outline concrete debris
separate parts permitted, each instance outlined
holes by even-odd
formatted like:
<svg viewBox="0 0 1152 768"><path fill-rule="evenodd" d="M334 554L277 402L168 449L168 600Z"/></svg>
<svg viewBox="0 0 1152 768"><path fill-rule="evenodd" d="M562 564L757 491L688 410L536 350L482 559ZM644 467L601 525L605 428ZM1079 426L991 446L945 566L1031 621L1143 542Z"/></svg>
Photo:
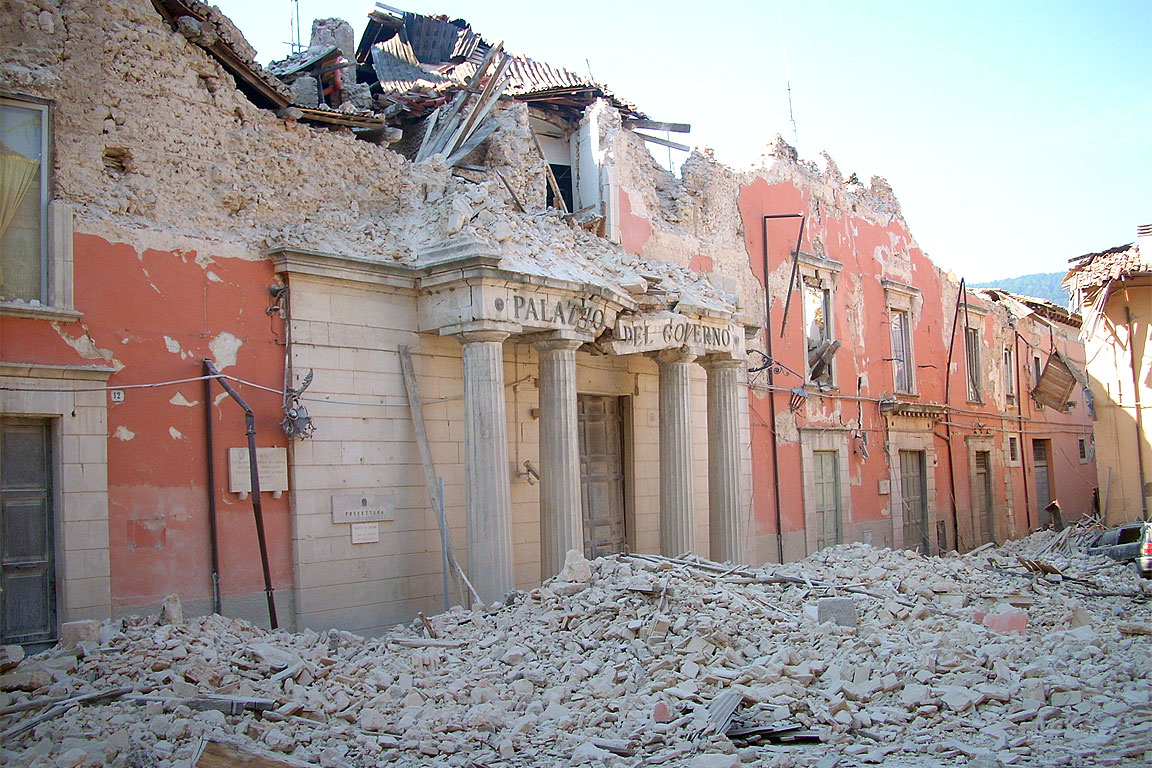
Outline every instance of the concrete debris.
<svg viewBox="0 0 1152 768"><path fill-rule="evenodd" d="M285 759L265 764L355 765L796 765L1146 765L1152 758L1152 583L1119 565L1069 549L1058 556L1062 579L1022 569L1016 558L1037 553L1051 534L1043 533L995 549L936 558L854 544L829 548L796 563L740 569L700 560L621 555L589 561L570 552L561 576L488 611L456 609L369 640L341 631L270 632L217 615L166 624L171 617L127 617L102 624L96 637L24 658L6 647L0 685L0 764L192 766L209 743Z"/></svg>

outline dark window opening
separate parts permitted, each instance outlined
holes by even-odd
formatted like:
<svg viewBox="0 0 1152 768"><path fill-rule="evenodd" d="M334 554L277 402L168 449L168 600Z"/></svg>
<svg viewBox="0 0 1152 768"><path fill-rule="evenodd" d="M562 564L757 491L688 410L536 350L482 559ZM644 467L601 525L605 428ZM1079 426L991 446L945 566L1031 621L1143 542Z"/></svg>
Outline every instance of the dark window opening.
<svg viewBox="0 0 1152 768"><path fill-rule="evenodd" d="M573 178L572 167L568 165L550 164L551 170L555 178L565 205L569 212L574 212ZM547 206L557 208L555 201L555 195L550 184L547 187Z"/></svg>

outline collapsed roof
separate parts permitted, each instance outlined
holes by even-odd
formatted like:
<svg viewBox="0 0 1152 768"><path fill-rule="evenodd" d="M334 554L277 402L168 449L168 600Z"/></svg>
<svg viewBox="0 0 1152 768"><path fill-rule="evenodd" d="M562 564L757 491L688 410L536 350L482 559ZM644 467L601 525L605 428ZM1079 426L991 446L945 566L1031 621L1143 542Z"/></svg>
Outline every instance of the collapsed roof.
<svg viewBox="0 0 1152 768"><path fill-rule="evenodd" d="M628 120L647 121L647 116L591 78L523 56L504 54L500 43L488 44L465 20L409 13L377 3L357 46L348 23L334 19L315 21L309 47L265 68L255 61L255 52L232 23L218 9L198 0L152 0L155 7L175 28L215 57L237 80L238 86L257 106L277 110L282 116L313 123L352 129L361 139L399 141L400 134L387 128L411 129L455 96L493 84L493 101L503 94L572 120L598 99L605 99ZM414 157L418 146L411 142L395 148ZM487 59L496 64L490 71L483 65Z"/></svg>

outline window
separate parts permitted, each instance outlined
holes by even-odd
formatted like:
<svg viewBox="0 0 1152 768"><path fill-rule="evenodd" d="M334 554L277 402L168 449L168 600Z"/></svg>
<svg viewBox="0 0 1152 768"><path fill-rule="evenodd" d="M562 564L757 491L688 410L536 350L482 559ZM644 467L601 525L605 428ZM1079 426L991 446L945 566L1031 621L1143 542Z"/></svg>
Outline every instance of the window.
<svg viewBox="0 0 1152 768"><path fill-rule="evenodd" d="M1018 465L1020 460L1018 438L1014 436L1010 436L1008 439L1008 460L1011 465Z"/></svg>
<svg viewBox="0 0 1152 768"><path fill-rule="evenodd" d="M908 324L908 312L901 310L893 310L890 315L892 348L892 356L894 367L894 384L896 392L911 393L913 389L911 345Z"/></svg>
<svg viewBox="0 0 1152 768"><path fill-rule="evenodd" d="M1032 378L1033 389L1039 386L1040 379L1043 368L1041 358L1039 355L1034 355L1033 358L1033 380ZM1041 411L1044 407L1043 403L1036 402L1036 408Z"/></svg>
<svg viewBox="0 0 1152 768"><path fill-rule="evenodd" d="M1092 437L1086 438L1078 438L1078 454L1080 463L1088 463L1093 458L1094 452L1094 441Z"/></svg>
<svg viewBox="0 0 1152 768"><path fill-rule="evenodd" d="M805 275L803 279L803 295L808 377L811 382L822 386L829 387L834 385L831 359L840 345L832 338L832 311L831 290L827 283L818 276Z"/></svg>
<svg viewBox="0 0 1152 768"><path fill-rule="evenodd" d="M982 402L981 389L981 370L980 341L979 328L965 328L966 366L967 370L968 400L972 402Z"/></svg>
<svg viewBox="0 0 1152 768"><path fill-rule="evenodd" d="M1012 348L1007 346L1003 349L1003 379L1006 403L1010 405L1015 403L1016 398L1014 369Z"/></svg>
<svg viewBox="0 0 1152 768"><path fill-rule="evenodd" d="M0 97L0 300L18 300L38 304L48 304L48 209L50 159L48 155L49 106L44 103Z"/></svg>

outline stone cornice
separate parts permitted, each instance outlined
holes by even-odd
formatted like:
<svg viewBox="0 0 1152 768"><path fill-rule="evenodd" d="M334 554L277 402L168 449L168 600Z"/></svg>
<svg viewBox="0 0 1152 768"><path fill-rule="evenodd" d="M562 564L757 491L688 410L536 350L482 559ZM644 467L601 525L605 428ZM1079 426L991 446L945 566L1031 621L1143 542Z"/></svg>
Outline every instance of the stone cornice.
<svg viewBox="0 0 1152 768"><path fill-rule="evenodd" d="M116 368L106 366L90 365L53 365L29 362L0 361L0 376L5 377L68 380L107 381L110 376L117 372Z"/></svg>

